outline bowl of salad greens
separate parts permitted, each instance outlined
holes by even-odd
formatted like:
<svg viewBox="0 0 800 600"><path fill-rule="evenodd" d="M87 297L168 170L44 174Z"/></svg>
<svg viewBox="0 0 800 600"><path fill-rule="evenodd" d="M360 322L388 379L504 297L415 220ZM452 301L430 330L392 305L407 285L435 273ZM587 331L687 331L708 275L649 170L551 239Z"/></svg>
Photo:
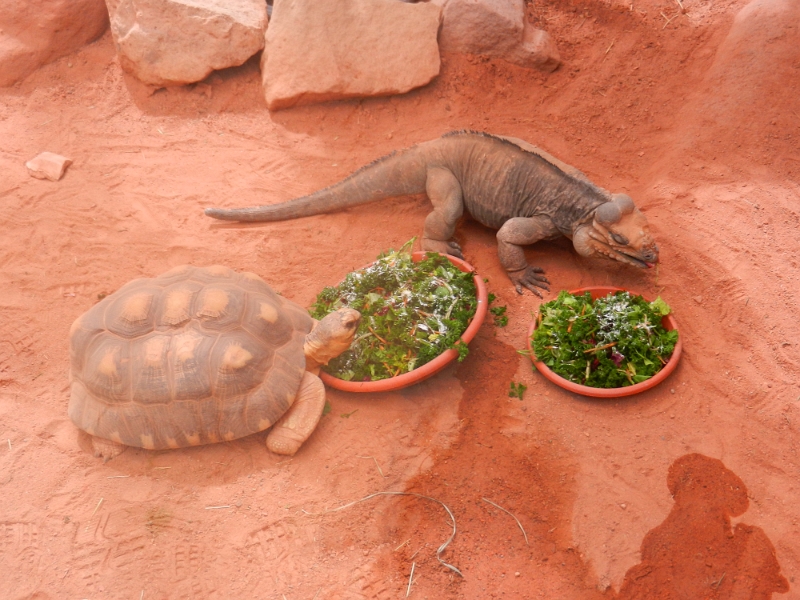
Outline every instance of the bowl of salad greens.
<svg viewBox="0 0 800 600"><path fill-rule="evenodd" d="M317 320L345 305L362 313L361 323L350 348L323 368L319 375L325 384L340 390L355 392L373 392L401 389L434 375L454 360L463 360L468 352L468 344L477 333L487 313L488 295L485 284L468 263L455 257L429 252L410 252L413 239L397 251L391 250L380 255L372 264L348 274L339 285L323 289L310 309L311 315Z"/></svg>
<svg viewBox="0 0 800 600"><path fill-rule="evenodd" d="M677 324L668 305L659 297L652 302L628 291L611 287L587 287L568 292L563 290L556 299L541 305L529 331L528 348L536 368L545 378L569 391L591 397L610 398L632 395L652 388L665 379L677 366L683 349Z"/></svg>

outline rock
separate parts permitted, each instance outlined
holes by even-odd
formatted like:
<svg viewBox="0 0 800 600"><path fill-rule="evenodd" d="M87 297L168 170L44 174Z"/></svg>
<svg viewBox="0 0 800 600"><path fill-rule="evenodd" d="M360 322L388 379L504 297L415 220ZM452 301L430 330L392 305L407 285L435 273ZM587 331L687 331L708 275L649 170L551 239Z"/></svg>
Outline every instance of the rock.
<svg viewBox="0 0 800 600"><path fill-rule="evenodd" d="M524 29L524 0L438 0L443 6L443 26L439 37L440 47L443 52L454 52L493 56L503 56L521 43Z"/></svg>
<svg viewBox="0 0 800 600"><path fill-rule="evenodd" d="M274 7L261 64L266 101L270 110L346 98L399 94L427 84L439 73L440 63L437 35L441 19L441 8L431 3L407 3L390 0L338 0L334 3L311 0L280 0Z"/></svg>
<svg viewBox="0 0 800 600"><path fill-rule="evenodd" d="M555 44L547 32L535 28L528 23L525 14L524 0L433 0L443 6L443 24L439 39L441 51L473 54L503 59L520 66L551 72L562 64Z"/></svg>
<svg viewBox="0 0 800 600"><path fill-rule="evenodd" d="M8 86L24 78L41 66L68 54L101 36L108 25L108 17L104 0L0 0L2 7L0 11L0 86Z"/></svg>
<svg viewBox="0 0 800 600"><path fill-rule="evenodd" d="M780 143L788 144L789 161L797 160L797 140L778 142L784 132L796 132L800 110L800 97L797 86L800 69L800 47L798 29L800 22L800 3L795 0L749 0L736 14L724 39L714 46L713 61L705 72L696 102L681 112L692 116L693 122L682 125L688 131L693 131L675 152L676 157L685 154L689 146L692 152L704 155L712 148L738 147L747 148L747 152L730 158L745 165L762 164L776 169L789 164L778 158ZM764 103L765 98L770 98L768 108ZM728 160L727 168L733 168L732 161Z"/></svg>
<svg viewBox="0 0 800 600"><path fill-rule="evenodd" d="M153 86L181 85L200 81L216 70L240 65L263 48L264 36L268 20L266 3L262 0L119 0L106 0L111 18L111 29L123 69L144 83Z"/></svg>
<svg viewBox="0 0 800 600"><path fill-rule="evenodd" d="M73 162L70 159L54 153L48 152L43 152L25 164L31 176L40 179L48 179L52 181L59 181L65 172L67 167Z"/></svg>
<svg viewBox="0 0 800 600"><path fill-rule="evenodd" d="M511 50L504 58L510 62L526 68L533 68L547 72L551 72L558 68L561 63L560 56L554 42L551 37L546 31L535 28L526 22L523 35L522 43Z"/></svg>

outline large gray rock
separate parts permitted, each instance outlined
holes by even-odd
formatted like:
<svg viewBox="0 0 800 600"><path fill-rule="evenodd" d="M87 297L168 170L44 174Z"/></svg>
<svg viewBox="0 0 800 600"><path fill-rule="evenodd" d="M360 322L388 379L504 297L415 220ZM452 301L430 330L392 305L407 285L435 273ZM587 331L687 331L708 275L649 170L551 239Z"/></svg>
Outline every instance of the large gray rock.
<svg viewBox="0 0 800 600"><path fill-rule="evenodd" d="M0 86L8 86L24 78L42 65L68 54L99 37L108 26L108 17L104 0L0 0Z"/></svg>
<svg viewBox="0 0 800 600"><path fill-rule="evenodd" d="M560 58L556 47L549 34L528 24L525 15L524 0L433 0L443 7L443 24L439 39L440 47L443 52L454 52L480 55L503 59L523 67L534 68L549 72L560 66Z"/></svg>
<svg viewBox="0 0 800 600"><path fill-rule="evenodd" d="M240 65L263 48L264 38L268 18L265 0L106 0L111 18L111 29L123 69L148 85L161 86L186 84L202 80L214 70Z"/></svg>
<svg viewBox="0 0 800 600"><path fill-rule="evenodd" d="M274 5L261 65L266 101L271 111L291 106L348 98L400 94L429 83L439 72L440 64L437 35L441 19L441 7L429 3L409 4L392 0L280 0Z"/></svg>

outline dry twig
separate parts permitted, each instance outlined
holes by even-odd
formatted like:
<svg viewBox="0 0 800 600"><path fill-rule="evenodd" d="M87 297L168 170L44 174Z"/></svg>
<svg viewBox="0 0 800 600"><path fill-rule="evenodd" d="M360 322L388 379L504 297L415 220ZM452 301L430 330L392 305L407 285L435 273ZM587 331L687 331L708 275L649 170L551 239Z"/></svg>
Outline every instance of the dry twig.
<svg viewBox="0 0 800 600"><path fill-rule="evenodd" d="M527 535L521 523L516 516L506 509L491 501L486 498L481 498L486 502L494 506L507 514L513 518L516 522L523 534L526 544L529 545Z"/></svg>
<svg viewBox="0 0 800 600"><path fill-rule="evenodd" d="M377 461L374 456L358 456L358 458L367 459L371 459L373 460L380 475L385 478L386 477L383 473Z"/></svg>
<svg viewBox="0 0 800 600"><path fill-rule="evenodd" d="M412 582L413 582L413 576L415 568L415 562L412 562L412 565L410 573L409 580L405 597L408 598L410 594Z"/></svg>
<svg viewBox="0 0 800 600"><path fill-rule="evenodd" d="M682 13L679 12L672 16L674 17L668 17L662 12L661 11L661 16L666 19L666 22L662 28L662 30L666 28L668 24Z"/></svg>
<svg viewBox="0 0 800 600"><path fill-rule="evenodd" d="M412 496L425 499L430 500L439 504L443 507L449 516L452 522L452 532L450 536L444 543L440 545L436 552L436 558L442 565L455 572L463 577L463 575L458 568L444 561L441 557L441 555L454 538L457 531L455 518L451 510L441 501L429 496L411 492L401 492L386 491L382 492L376 492L342 506L319 513L310 513L304 510L305 514L324 514L341 511L362 502L378 496Z"/></svg>

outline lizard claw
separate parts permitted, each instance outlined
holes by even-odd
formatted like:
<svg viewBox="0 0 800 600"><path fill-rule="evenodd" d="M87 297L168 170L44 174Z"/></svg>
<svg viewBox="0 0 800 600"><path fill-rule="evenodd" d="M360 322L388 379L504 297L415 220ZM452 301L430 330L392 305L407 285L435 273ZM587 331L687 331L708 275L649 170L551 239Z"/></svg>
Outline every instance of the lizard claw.
<svg viewBox="0 0 800 600"><path fill-rule="evenodd" d="M527 288L540 298L544 298L538 288L549 291L549 280L543 274L543 268L527 266L524 270L516 272L509 272L509 276L514 284L518 294L523 294L523 287Z"/></svg>
<svg viewBox="0 0 800 600"><path fill-rule="evenodd" d="M448 254L456 257L463 260L464 258L460 245L456 241L447 242L450 247L449 251L448 249Z"/></svg>
<svg viewBox="0 0 800 600"><path fill-rule="evenodd" d="M422 248L424 251L437 252L441 254L450 255L460 259L464 258L460 245L454 241L447 241L435 240L428 238L423 238L422 243Z"/></svg>

